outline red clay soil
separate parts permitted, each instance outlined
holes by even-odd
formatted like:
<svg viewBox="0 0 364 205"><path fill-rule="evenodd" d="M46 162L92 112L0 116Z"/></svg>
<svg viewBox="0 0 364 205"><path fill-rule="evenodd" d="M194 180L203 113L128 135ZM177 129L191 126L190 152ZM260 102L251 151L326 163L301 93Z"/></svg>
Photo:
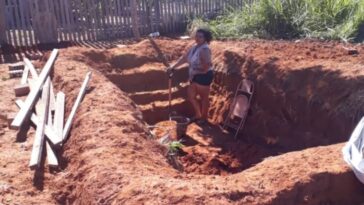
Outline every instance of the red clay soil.
<svg viewBox="0 0 364 205"><path fill-rule="evenodd" d="M12 88L20 79L4 79L7 68L5 64L0 65L2 80L0 84L1 102L0 161L0 203L7 204L247 204L358 204L364 202L364 189L342 160L341 149L358 118L363 115L362 87L364 72L364 47L356 46L360 54L356 56L347 55L341 44L334 42L308 42L264 41L212 42L216 75L212 90L210 116L211 125L202 128L194 124L189 126L186 139L185 155L180 157L186 172L179 172L170 165L165 157L166 149L157 143L149 134L148 125L165 119L168 113L166 101L167 81L163 74L163 66L146 40L134 45L104 50L73 47L61 50L55 66L53 81L57 90L65 91L67 98L67 117L85 74L91 67L94 71L90 88L82 103L72 127L71 136L61 152L61 169L38 172L33 185L33 172L27 168L34 131L31 127L26 138L18 137L15 131L9 130L3 116L16 110ZM232 92L242 77L247 77L255 82L256 90L250 115L243 133L237 142L228 134L218 131L218 126L226 112ZM184 101L185 86L178 84L186 80L185 67L176 73L173 108L181 114L191 115L188 103ZM170 60L174 60L193 42L177 40L164 39L157 41ZM139 96L147 96L151 101Z"/></svg>

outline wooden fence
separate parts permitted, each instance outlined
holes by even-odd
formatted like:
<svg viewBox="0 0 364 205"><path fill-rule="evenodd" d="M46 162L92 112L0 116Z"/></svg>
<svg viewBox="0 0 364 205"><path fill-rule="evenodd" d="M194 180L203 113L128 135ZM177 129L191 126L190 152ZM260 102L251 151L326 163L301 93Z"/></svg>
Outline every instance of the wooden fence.
<svg viewBox="0 0 364 205"><path fill-rule="evenodd" d="M188 20L192 17L196 16L209 15L221 12L230 7L241 7L246 0L0 0L0 44L9 44L16 47L25 46L32 46L41 43L55 43L63 41L89 41L106 40L131 37L133 36L132 27L131 1L136 1L137 9L137 19L139 32L143 35L153 32L158 31L162 33L170 33L181 32L185 30Z"/></svg>

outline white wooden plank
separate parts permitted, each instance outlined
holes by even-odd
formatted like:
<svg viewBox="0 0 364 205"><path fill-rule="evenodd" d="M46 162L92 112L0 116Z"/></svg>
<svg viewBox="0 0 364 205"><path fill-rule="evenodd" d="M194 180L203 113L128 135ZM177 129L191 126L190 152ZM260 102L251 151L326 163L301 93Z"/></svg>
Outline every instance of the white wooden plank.
<svg viewBox="0 0 364 205"><path fill-rule="evenodd" d="M35 135L31 157L29 164L29 167L33 168L37 167L41 167L40 166L42 155L44 144L44 139L45 128L47 120L49 105L49 85L50 81L47 80L42 90L42 103L41 110L39 114L39 120ZM24 108L26 105L25 103Z"/></svg>
<svg viewBox="0 0 364 205"><path fill-rule="evenodd" d="M24 58L23 60L26 68L27 66L31 74L33 79L38 79L38 74L34 66L28 58Z"/></svg>
<svg viewBox="0 0 364 205"><path fill-rule="evenodd" d="M48 116L47 125L54 128L53 125L53 121L52 112L50 108L49 109Z"/></svg>
<svg viewBox="0 0 364 205"><path fill-rule="evenodd" d="M61 138L59 138L54 130L51 126L46 125L45 128L45 134L50 141L55 145L59 145L61 142ZM37 115L33 113L32 112L31 118L31 122L36 126L38 126L39 120ZM20 108L24 106L24 102L21 100L16 100L16 105Z"/></svg>
<svg viewBox="0 0 364 205"><path fill-rule="evenodd" d="M58 92L56 98L56 107L54 119L54 128L59 139L62 139L63 137L64 120L65 102L65 94L62 92Z"/></svg>
<svg viewBox="0 0 364 205"><path fill-rule="evenodd" d="M46 140L46 148L47 160L48 166L53 167L58 167L58 161L55 153L52 148L50 143ZM47 125L50 127L53 127L52 118L52 114L51 109L47 109L49 110L48 117ZM50 79L49 82L51 82ZM60 137L59 139L61 139Z"/></svg>
<svg viewBox="0 0 364 205"><path fill-rule="evenodd" d="M73 121L77 110L86 91L87 86L91 78L91 73L93 72L88 72L82 85L80 91L74 104L71 111L70 115L69 115L64 128L63 135L63 143L66 140L70 131L71 127Z"/></svg>
<svg viewBox="0 0 364 205"><path fill-rule="evenodd" d="M53 167L58 167L59 163L58 165L58 160L56 155L54 151L53 151L51 146L49 142L47 140L46 143L46 148L47 160L48 166Z"/></svg>
<svg viewBox="0 0 364 205"><path fill-rule="evenodd" d="M27 83L29 71L29 67L27 65L24 69L21 80L20 84L23 85Z"/></svg>
<svg viewBox="0 0 364 205"><path fill-rule="evenodd" d="M53 83L51 81L50 77L48 77L50 81L50 109L51 111L55 111L55 100L56 102L54 91Z"/></svg>
<svg viewBox="0 0 364 205"><path fill-rule="evenodd" d="M53 65L58 54L58 49L54 49L51 54L38 79L34 89L30 91L30 92L25 101L25 104L18 113L11 125L12 130L13 129L19 129L34 106L40 90L50 72L53 67Z"/></svg>

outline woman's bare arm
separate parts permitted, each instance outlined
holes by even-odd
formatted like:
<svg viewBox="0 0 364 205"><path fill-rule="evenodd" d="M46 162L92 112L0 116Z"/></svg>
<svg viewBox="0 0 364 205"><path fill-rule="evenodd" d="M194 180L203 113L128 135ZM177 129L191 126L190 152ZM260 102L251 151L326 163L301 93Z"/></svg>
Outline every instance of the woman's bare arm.
<svg viewBox="0 0 364 205"><path fill-rule="evenodd" d="M171 67L170 65L170 69L175 69L184 64L185 63L187 63L187 58L188 52L186 53L177 60L176 63L174 63Z"/></svg>
<svg viewBox="0 0 364 205"><path fill-rule="evenodd" d="M202 68L202 70L203 72L207 72L212 65L211 55L211 51L207 48L205 48L200 51L200 60Z"/></svg>

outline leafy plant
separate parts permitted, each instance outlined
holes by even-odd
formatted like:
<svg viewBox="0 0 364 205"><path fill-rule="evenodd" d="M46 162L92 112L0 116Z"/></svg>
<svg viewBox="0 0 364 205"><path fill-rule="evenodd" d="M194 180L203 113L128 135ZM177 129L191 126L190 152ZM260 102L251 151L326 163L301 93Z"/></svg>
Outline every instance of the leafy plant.
<svg viewBox="0 0 364 205"><path fill-rule="evenodd" d="M173 141L169 144L168 151L169 154L174 154L178 152L178 150L182 149L184 146L180 140L178 141Z"/></svg>

